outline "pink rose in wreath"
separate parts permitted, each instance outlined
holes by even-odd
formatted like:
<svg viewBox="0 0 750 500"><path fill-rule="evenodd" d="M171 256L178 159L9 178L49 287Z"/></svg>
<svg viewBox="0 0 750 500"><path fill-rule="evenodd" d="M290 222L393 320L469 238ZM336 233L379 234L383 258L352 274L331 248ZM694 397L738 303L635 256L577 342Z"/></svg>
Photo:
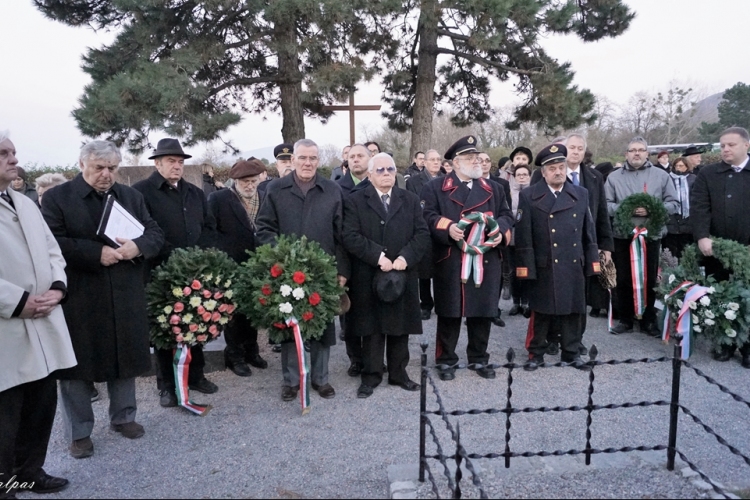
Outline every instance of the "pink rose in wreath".
<svg viewBox="0 0 750 500"><path fill-rule="evenodd" d="M215 326L217 325L211 325L208 330L212 335L213 337L218 336L219 332L217 327Z"/></svg>
<svg viewBox="0 0 750 500"><path fill-rule="evenodd" d="M183 311L185 306L184 305L182 302L176 302L174 305L174 311L178 313L182 312Z"/></svg>
<svg viewBox="0 0 750 500"><path fill-rule="evenodd" d="M194 290L198 290L202 288L202 284L197 280L193 280L193 281L191 284L191 288Z"/></svg>
<svg viewBox="0 0 750 500"><path fill-rule="evenodd" d="M198 329L198 325L191 323L189 326L189 331L193 333L195 333Z"/></svg>
<svg viewBox="0 0 750 500"><path fill-rule="evenodd" d="M181 319L178 315L172 315L170 318L170 324L174 325L178 325L180 323Z"/></svg>
<svg viewBox="0 0 750 500"><path fill-rule="evenodd" d="M192 289L190 287L187 287L183 288L183 294L184 296L188 296L192 293Z"/></svg>
<svg viewBox="0 0 750 500"><path fill-rule="evenodd" d="M211 298L211 294L212 295L210 290L203 290L203 297L207 299Z"/></svg>
<svg viewBox="0 0 750 500"><path fill-rule="evenodd" d="M199 335L195 338L200 342L206 342L208 339L207 335L203 334L204 335Z"/></svg>
<svg viewBox="0 0 750 500"><path fill-rule="evenodd" d="M218 322L221 318L221 313L220 313L217 311L212 314L211 321L216 322Z"/></svg>

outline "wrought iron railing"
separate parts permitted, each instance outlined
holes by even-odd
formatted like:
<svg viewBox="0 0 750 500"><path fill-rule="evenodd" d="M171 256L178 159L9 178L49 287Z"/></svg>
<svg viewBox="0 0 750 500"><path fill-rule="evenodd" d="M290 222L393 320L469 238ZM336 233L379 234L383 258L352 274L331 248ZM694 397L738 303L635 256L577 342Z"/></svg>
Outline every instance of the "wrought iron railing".
<svg viewBox="0 0 750 500"><path fill-rule="evenodd" d="M478 489L481 498L488 498L477 469L472 460L504 458L506 468L511 467L511 458L585 455L585 465L591 465L591 455L645 451L667 451L667 470L674 471L676 455L716 492L726 498L730 498L725 490L702 471L677 447L678 423L680 411L690 418L704 431L715 438L718 443L740 458L750 467L750 457L729 443L689 409L679 402L682 367L692 370L697 376L750 409L750 402L725 387L688 362L681 359L681 348L675 344L673 357L597 361L597 346L592 346L589 353L590 361L583 363L592 368L588 373L588 398L586 406L527 407L518 409L512 405L513 370L527 366L515 363L514 349L509 349L506 356L507 363L482 365L477 364L437 365L436 369L479 369L485 367L507 370L507 388L505 408L496 408L447 411L439 389L427 364L427 344L423 342L421 361L420 433L419 454L419 481L429 480L436 498L440 498L439 487L428 460L436 460L442 467L452 498L461 498L462 464L470 472L472 484ZM661 407L670 406L668 443L649 446L632 446L598 449L591 446L593 411L643 407ZM671 400L643 401L601 405L594 404L595 367L602 366L666 363L672 362L672 381ZM515 452L511 450L511 416L522 413L573 412L586 411L585 446L581 449ZM504 452L480 454L467 452L462 443L459 422L454 426L448 416L483 415L505 414ZM445 452L432 421L433 416L439 416L450 435L453 449L449 455ZM438 409L427 411L428 386L434 394ZM570 367L571 363L541 363L537 368ZM435 446L436 453L427 455L426 451L428 431ZM451 472L448 461L455 461L455 471Z"/></svg>

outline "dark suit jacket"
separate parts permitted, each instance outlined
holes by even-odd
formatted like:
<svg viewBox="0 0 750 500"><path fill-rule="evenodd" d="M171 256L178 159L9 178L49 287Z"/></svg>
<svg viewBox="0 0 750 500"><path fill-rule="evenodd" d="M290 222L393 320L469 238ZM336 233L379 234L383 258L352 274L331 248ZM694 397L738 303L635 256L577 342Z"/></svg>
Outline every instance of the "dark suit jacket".
<svg viewBox="0 0 750 500"><path fill-rule="evenodd" d="M356 185L355 185L350 172L348 173L336 181L340 187L343 193L345 198L355 189L360 187L361 184L366 182L367 183L364 187L369 184L369 178L366 178Z"/></svg>
<svg viewBox="0 0 750 500"><path fill-rule="evenodd" d="M699 172L690 192L690 219L692 223L694 239L697 241L702 238L715 237L727 238L746 245L750 245L750 218L746 215L750 205L750 163L739 173L734 171L730 165L721 162L704 166Z"/></svg>
<svg viewBox="0 0 750 500"><path fill-rule="evenodd" d="M596 233L596 240L599 249L614 252L614 245L611 221L608 214L606 197L604 187L604 178L599 172L589 167L580 166L579 171L581 174L579 181L580 186L586 188L589 193L589 206ZM541 174L541 169L536 169L532 175L531 184L534 184L540 181L544 182L543 178Z"/></svg>
<svg viewBox="0 0 750 500"><path fill-rule="evenodd" d="M513 218L503 191L499 184L482 178L474 180L471 189L461 183L456 173L452 173L442 178L433 180L423 187L424 215L432 236L433 246L435 306L438 316L453 317L495 317L497 313L497 302L500 295L501 268L500 245L484 254L484 279L480 287L476 287L472 276L465 285L461 281L462 252L449 235L449 227L463 216L475 212L490 213L498 222L504 245L510 243Z"/></svg>
<svg viewBox="0 0 750 500"><path fill-rule="evenodd" d="M406 181L406 189L411 192L417 195L421 200L421 191L424 185L430 181L434 179L434 178L430 176L425 168L421 173L408 178ZM443 177L444 174L438 173L437 178Z"/></svg>
<svg viewBox="0 0 750 500"><path fill-rule="evenodd" d="M366 336L374 334L397 335L422 334L421 324L417 265L431 243L428 227L423 217L419 197L394 185L392 189L388 213L384 208L378 191L371 185L365 189L359 190L345 199L343 241L351 257L351 276L349 282L349 296L351 300L351 308L347 316L346 329L351 335ZM379 268L378 263L382 252L392 261L401 256L406 260L406 289L402 297L392 303L381 302L373 291L373 281Z"/></svg>
<svg viewBox="0 0 750 500"><path fill-rule="evenodd" d="M244 262L249 256L246 251L254 252L257 245L256 240L256 230L255 225L251 223L246 211L234 189L224 189L212 193L208 199L208 206L216 222L217 237L215 246L226 253L238 263ZM259 200L262 205L264 196L259 193Z"/></svg>
<svg viewBox="0 0 750 500"><path fill-rule="evenodd" d="M599 272L598 252L593 223L588 202L588 190L567 182L556 198L545 182L539 182L520 192L515 229L515 246L516 276L520 279L528 279L527 289L530 308L534 311L551 315L586 314L585 284L586 277Z"/></svg>
<svg viewBox="0 0 750 500"><path fill-rule="evenodd" d="M149 349L149 328L146 297L143 282L147 259L155 257L163 246L164 233L149 215L140 192L121 184L114 184L110 191L120 204L145 226L144 235L134 240L143 256L109 266L101 265L101 252L106 243L96 235L102 214L104 202L80 174L71 181L50 189L43 197L42 213L52 233L56 238L67 263L68 293L63 309L78 363L76 367L56 372L57 378L100 382L138 376L151 368Z"/></svg>
<svg viewBox="0 0 750 500"><path fill-rule="evenodd" d="M188 248L196 245L205 248L213 246L215 239L215 219L208 209L206 196L201 189L182 179L178 183L175 190L157 170L150 177L136 183L132 187L141 193L151 216L159 225L165 236L165 243L156 259L151 262L152 267L158 266L169 257L175 248Z"/></svg>

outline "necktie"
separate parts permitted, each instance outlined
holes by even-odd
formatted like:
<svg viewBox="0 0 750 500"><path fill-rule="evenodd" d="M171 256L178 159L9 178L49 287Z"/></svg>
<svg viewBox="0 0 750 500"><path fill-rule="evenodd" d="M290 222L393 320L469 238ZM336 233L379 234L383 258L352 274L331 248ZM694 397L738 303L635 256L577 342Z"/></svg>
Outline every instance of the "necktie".
<svg viewBox="0 0 750 500"><path fill-rule="evenodd" d="M735 172L739 173L742 169L742 167L740 166L732 166L732 167L735 171Z"/></svg>
<svg viewBox="0 0 750 500"><path fill-rule="evenodd" d="M554 194L556 198L557 198L560 193L560 191L554 191Z"/></svg>
<svg viewBox="0 0 750 500"><path fill-rule="evenodd" d="M387 194L383 194L381 197L383 205L387 214L388 211L389 209L389 195Z"/></svg>
<svg viewBox="0 0 750 500"><path fill-rule="evenodd" d="M8 192L4 192L0 193L0 198L1 198L8 203L11 207L15 208L13 201L7 193Z"/></svg>
<svg viewBox="0 0 750 500"><path fill-rule="evenodd" d="M571 172L572 179L573 185L577 186L581 185L579 183L578 172Z"/></svg>

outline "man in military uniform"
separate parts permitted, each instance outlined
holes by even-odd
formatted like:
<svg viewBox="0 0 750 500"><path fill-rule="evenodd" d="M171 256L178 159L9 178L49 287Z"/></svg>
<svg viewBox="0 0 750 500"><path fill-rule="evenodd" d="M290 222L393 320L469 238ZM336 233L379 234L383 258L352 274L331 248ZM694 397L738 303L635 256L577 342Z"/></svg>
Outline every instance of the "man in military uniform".
<svg viewBox="0 0 750 500"><path fill-rule="evenodd" d="M576 363L578 368L591 369L583 364L579 352L581 337L581 322L586 310L586 277L599 272L598 250L593 220L589 209L588 190L566 182L566 147L560 144L551 144L538 153L535 164L542 168L543 182L539 182L520 192L515 231L516 277L529 280L527 289L532 316L526 344L531 362L525 369L533 369L544 361L543 357L548 347L548 337L555 329L561 334L562 362Z"/></svg>
<svg viewBox="0 0 750 500"><path fill-rule="evenodd" d="M436 351L436 364L455 365L459 360L455 352L463 316L467 318L468 340L467 355L469 363L486 365L490 358L487 349L492 318L496 316L501 277L501 259L498 247L501 243L507 245L511 239L512 215L504 193L500 185L482 178L482 170L476 138L468 135L451 146L444 157L453 161L453 172L444 177L430 181L423 187L424 215L430 229L433 241L435 308L438 317ZM491 215L498 222L499 234L483 243L491 248L470 266L471 256L463 253L457 243L464 240L465 234L457 225L461 218L475 212ZM483 378L495 378L495 372L492 368L483 367L476 371ZM440 370L439 375L442 380L455 379L455 369ZM462 268L474 268L471 272L462 275Z"/></svg>
<svg viewBox="0 0 750 500"><path fill-rule="evenodd" d="M283 143L278 145L274 149L274 157L276 160L276 167L279 177L282 178L291 173L294 169L292 161L293 144ZM257 191L260 196L264 196L269 183L275 179L273 178L268 178L259 183ZM247 160L249 161L256 159L252 157Z"/></svg>

